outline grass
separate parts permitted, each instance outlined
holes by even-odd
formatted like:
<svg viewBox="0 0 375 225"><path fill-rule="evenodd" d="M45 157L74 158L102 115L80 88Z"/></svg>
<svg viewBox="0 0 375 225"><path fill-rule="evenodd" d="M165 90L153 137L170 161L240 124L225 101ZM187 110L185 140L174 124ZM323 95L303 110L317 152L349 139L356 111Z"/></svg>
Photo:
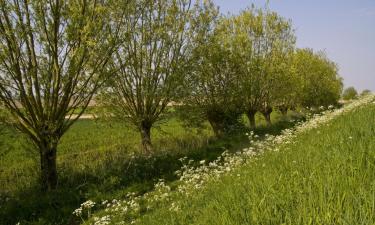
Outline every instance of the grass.
<svg viewBox="0 0 375 225"><path fill-rule="evenodd" d="M375 224L375 104L370 104L335 119L328 124L305 133L299 134L294 143L285 144L280 147L280 151L270 151L223 177L218 181L207 183L205 189L189 197L177 197L172 200L182 208L177 212L169 210L170 202L144 215L137 224L282 224Z"/></svg>
<svg viewBox="0 0 375 225"><path fill-rule="evenodd" d="M0 135L0 224L14 224L20 221L23 224L75 224L80 222L72 215L72 211L88 198L98 201L102 199L121 198L129 192L134 191L141 193L152 189L155 182L160 178L172 182L177 178L174 172L180 168L182 164L178 159L185 156L195 160L213 160L226 149L233 151L241 149L248 144L245 134L246 129L232 136L218 140L212 137L212 133L208 126L202 129L185 129L175 117L161 124L151 132L156 152L150 157L145 157L139 154L139 134L125 124L114 121L90 120L80 120L66 133L58 147L58 164L59 182L58 189L54 192L47 194L40 193L38 184L39 170L39 162L38 155L26 138L10 128L2 127ZM262 116L258 115L257 120L260 126L257 130L257 134L273 133L277 134L284 128L292 126L294 124L284 119L277 113L273 113L274 126L265 128Z"/></svg>

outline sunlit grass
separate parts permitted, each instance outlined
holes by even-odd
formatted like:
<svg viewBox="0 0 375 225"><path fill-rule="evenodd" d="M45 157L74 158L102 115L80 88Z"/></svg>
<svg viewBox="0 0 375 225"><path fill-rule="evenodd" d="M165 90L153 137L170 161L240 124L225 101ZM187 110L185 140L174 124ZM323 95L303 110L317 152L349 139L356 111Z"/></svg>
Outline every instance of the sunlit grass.
<svg viewBox="0 0 375 225"><path fill-rule="evenodd" d="M375 106L373 103L331 121L328 125L298 135L295 143L287 144L280 147L279 151L270 151L214 182L208 183L203 191L198 191L188 198L182 197L171 200L181 207L177 212L170 210L170 203L159 207L142 217L138 224L305 224L374 224L375 219Z"/></svg>
<svg viewBox="0 0 375 225"><path fill-rule="evenodd" d="M209 161L214 159L226 149L236 151L248 145L248 141L243 131L236 135L222 139L214 139L208 124L202 129L185 129L177 118L173 117L161 123L151 131L155 150L155 154L150 158L139 155L140 139L139 134L127 124L109 120L92 120L84 119L80 120L64 135L58 148L57 164L58 162L59 183L57 191L47 195L40 193L38 184L39 172L39 156L33 147L23 136L11 129L2 128L0 138L1 149L0 170L0 216L5 224L27 221L32 224L59 223L70 223L77 220L71 212L87 199L100 200L121 197L132 191L141 193L152 189L155 182L160 178L168 180L176 179L174 172L181 167L181 163L178 159L185 156L198 161L204 159ZM275 133L294 124L287 121L281 121L277 112L273 116L274 126L269 128L264 126L264 121L262 117L258 116L257 120L259 127L257 131L260 135L270 131Z"/></svg>

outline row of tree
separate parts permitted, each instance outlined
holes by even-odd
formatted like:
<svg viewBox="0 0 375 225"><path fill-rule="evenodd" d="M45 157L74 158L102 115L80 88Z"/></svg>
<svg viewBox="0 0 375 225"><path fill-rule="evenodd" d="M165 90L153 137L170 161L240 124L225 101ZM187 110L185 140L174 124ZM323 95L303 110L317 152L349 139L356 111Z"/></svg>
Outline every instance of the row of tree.
<svg viewBox="0 0 375 225"><path fill-rule="evenodd" d="M351 87L346 88L343 92L342 96L343 100L350 100L357 99L359 96L358 92L357 91L354 87L351 86ZM367 89L366 89L361 92L360 96L366 96L366 95L371 94L371 91Z"/></svg>
<svg viewBox="0 0 375 225"><path fill-rule="evenodd" d="M299 106L319 107L335 104L340 97L342 86L341 78L337 74L337 66L321 52L316 53L309 49L296 49L294 33L291 22L266 9L249 8L238 15L221 16L212 1L170 0L15 0L0 2L0 98L3 106L11 116L12 123L35 143L40 154L41 166L41 182L43 190L56 189L57 181L56 160L57 146L61 137L86 109L93 97L102 104L107 111L107 115L115 116L131 122L140 133L144 152L149 153L152 149L150 132L153 125L163 118L171 102L190 114L189 118L196 121L208 120L217 136L222 136L238 119L244 112L248 116L251 126L255 127L254 113L261 112L270 124L270 113L276 108L284 113Z"/></svg>

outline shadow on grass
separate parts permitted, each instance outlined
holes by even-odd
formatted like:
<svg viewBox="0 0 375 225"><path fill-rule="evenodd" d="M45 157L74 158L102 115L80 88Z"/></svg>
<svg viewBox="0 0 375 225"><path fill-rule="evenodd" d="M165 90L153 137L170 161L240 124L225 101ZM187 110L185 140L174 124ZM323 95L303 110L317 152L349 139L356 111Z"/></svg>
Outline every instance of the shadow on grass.
<svg viewBox="0 0 375 225"><path fill-rule="evenodd" d="M203 144L197 144L193 147L190 143L194 140L190 138L176 140L180 150L166 150L157 152L151 156L133 155L126 154L126 149L119 149L113 152L96 152L85 155L76 154L64 159L64 163L59 167L59 186L56 191L46 194L40 192L35 178L35 185L30 188L18 192L9 200L0 202L0 224L15 224L19 222L23 224L77 224L81 221L71 213L83 202L88 199L98 202L107 199L121 198L129 192L143 193L152 189L155 182L159 179L164 179L168 182L174 182L177 178L174 172L179 169L182 165L179 159L185 156L196 161L205 160L209 162L214 160L226 150L233 152L240 150L249 145L248 138L245 133L251 131L245 127L231 135L220 139L210 138ZM293 127L295 123L287 119L281 120L269 127L259 127L254 132L262 137L266 134L278 135L284 129ZM37 176L36 170L33 176Z"/></svg>

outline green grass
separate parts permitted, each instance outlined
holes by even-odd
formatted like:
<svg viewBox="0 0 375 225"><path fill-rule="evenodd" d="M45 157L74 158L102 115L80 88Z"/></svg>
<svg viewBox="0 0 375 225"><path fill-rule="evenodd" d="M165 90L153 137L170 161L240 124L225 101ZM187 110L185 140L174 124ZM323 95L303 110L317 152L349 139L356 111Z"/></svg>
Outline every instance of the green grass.
<svg viewBox="0 0 375 225"><path fill-rule="evenodd" d="M207 184L205 190L188 197L179 197L172 200L182 207L179 212L173 212L169 210L170 204L159 207L143 216L138 224L240 224L375 224L375 104L370 104L345 115L338 117L326 125L298 135L295 143L283 145L278 152L270 151L225 176L218 181Z"/></svg>
<svg viewBox="0 0 375 225"><path fill-rule="evenodd" d="M185 129L177 118L172 118L152 130L152 136L155 149L155 153L150 157L143 156L139 153L140 141L139 134L128 125L114 121L90 120L80 120L64 135L58 148L58 167L59 183L57 191L47 194L40 193L38 184L39 170L39 161L38 154L25 137L10 128L2 127L0 133L0 224L16 224L19 220L23 224L75 224L80 221L72 215L72 211L88 198L97 201L104 199L121 198L131 191L141 193L153 189L153 185L160 177L171 182L177 178L173 172L181 168L181 163L178 159L185 156L198 161L204 159L209 161L214 159L226 149L233 151L241 149L248 144L245 134L246 129L237 134L219 140L212 137L212 132L208 126L202 129ZM257 121L260 126L257 130L258 134L273 133L278 134L282 129L294 125L277 113L273 113L272 118L275 123L273 127L265 127L263 118L258 115Z"/></svg>

